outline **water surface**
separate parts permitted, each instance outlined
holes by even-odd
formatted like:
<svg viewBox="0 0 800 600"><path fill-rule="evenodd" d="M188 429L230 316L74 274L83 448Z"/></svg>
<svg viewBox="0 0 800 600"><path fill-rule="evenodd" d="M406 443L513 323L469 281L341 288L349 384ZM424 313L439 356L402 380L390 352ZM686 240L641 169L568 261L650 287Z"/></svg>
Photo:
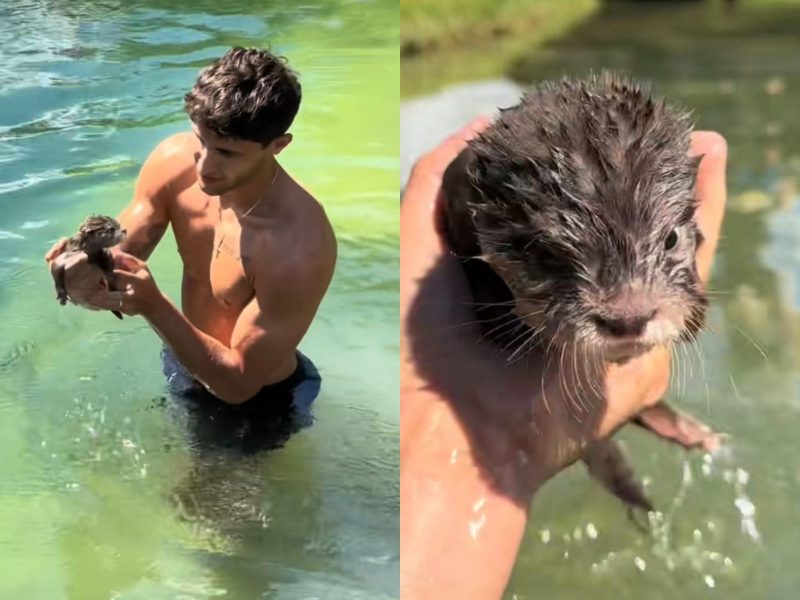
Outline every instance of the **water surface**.
<svg viewBox="0 0 800 600"><path fill-rule="evenodd" d="M398 596L397 152L398 36L396 5L388 1L313 0L300 5L237 1L40 2L0 0L0 458L0 597L54 600L216 598L386 598ZM201 68L233 45L263 46L269 43L300 72L304 95L291 146L281 155L283 165L323 203L338 233L340 254L335 280L301 349L315 360L323 376L323 391L316 403L316 424L295 436L284 448L247 459L193 454L181 427L159 399L166 393L158 356L160 341L140 318L119 322L110 315L57 306L42 254L57 238L70 233L90 211L117 214L128 203L141 162L162 138L188 127L181 100ZM150 260L155 279L174 301L179 301L180 263L169 233Z"/></svg>

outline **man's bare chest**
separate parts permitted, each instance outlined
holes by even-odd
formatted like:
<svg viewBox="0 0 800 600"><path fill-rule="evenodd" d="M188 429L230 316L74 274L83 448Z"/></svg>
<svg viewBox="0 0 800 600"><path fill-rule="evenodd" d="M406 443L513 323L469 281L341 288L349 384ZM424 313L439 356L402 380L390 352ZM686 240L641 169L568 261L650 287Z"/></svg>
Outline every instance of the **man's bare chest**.
<svg viewBox="0 0 800 600"><path fill-rule="evenodd" d="M185 279L198 288L197 292L209 294L225 308L241 310L254 297L254 285L251 271L252 255L248 231L243 232L240 224L233 218L225 218L219 209L216 198L201 202L186 202L171 216L177 245L183 262Z"/></svg>

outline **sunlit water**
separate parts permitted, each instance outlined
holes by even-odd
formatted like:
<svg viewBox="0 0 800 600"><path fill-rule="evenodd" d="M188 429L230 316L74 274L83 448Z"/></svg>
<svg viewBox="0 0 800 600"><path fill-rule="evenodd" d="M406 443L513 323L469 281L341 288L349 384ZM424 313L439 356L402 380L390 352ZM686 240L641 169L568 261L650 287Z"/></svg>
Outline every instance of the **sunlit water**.
<svg viewBox="0 0 800 600"><path fill-rule="evenodd" d="M800 347L800 122L796 117L800 99L800 6L771 9L746 8L744 1L728 14L721 3L607 8L561 40L535 52L518 56L497 74L523 83L607 67L625 68L637 76L656 81L658 91L694 110L699 127L721 131L729 141L729 204L714 273L710 328L696 348L683 352L667 398L732 437L729 453L719 457L688 454L631 428L620 434L658 509L650 535L641 533L628 519L619 503L591 482L579 465L546 485L532 507L532 517L505 599L557 599L794 598L799 580L797 532L800 519L800 455L798 450ZM407 149L420 142L413 133L427 127L407 124L428 114L445 115L451 129L494 101L512 105L517 97L506 81L450 88L432 97L411 99L402 106L403 173L412 162ZM439 103L449 98L449 111ZM445 64L446 55L432 59Z"/></svg>
<svg viewBox="0 0 800 600"><path fill-rule="evenodd" d="M0 598L61 600L215 598L385 598L398 596L397 148L398 63L396 2L380 1L313 0L303 3L144 1L68 2L0 0L0 523ZM117 321L112 315L59 306L41 255L57 238L71 233L89 212L118 213L129 200L139 165L160 139L188 127L181 101L200 69L233 45L263 46L270 42L300 72L305 97L294 130L295 141L281 156L282 162L325 206L339 237L340 257L334 283L302 347L323 373L323 390L316 403L314 425L293 437L284 448L245 459L222 456L199 458L190 453L184 433L159 399L166 393L158 352L161 343L140 318ZM179 301L179 260L169 233L150 261L157 281L174 301Z"/></svg>

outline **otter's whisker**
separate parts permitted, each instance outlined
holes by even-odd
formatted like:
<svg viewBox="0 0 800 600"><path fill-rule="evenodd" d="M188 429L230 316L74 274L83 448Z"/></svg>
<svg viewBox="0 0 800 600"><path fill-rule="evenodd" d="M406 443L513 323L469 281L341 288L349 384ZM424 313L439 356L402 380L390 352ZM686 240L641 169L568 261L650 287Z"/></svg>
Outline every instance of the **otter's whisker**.
<svg viewBox="0 0 800 600"><path fill-rule="evenodd" d="M751 336L746 333L740 328L734 324L734 328L751 342L751 343L759 352L764 359L764 360L769 361L768 357L766 353L755 341Z"/></svg>

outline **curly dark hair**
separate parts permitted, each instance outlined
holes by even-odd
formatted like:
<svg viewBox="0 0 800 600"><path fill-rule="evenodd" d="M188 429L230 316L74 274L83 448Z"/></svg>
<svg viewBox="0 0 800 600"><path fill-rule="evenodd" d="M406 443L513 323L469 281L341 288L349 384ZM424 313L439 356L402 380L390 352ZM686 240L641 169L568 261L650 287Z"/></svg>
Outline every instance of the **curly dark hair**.
<svg viewBox="0 0 800 600"><path fill-rule="evenodd" d="M285 57L276 55L267 50L251 49L236 47L231 49L200 73L193 87L184 97L184 107L191 120L208 128L218 136L259 142L265 145L287 132L298 111L301 99L301 87L296 74L288 65Z"/></svg>

